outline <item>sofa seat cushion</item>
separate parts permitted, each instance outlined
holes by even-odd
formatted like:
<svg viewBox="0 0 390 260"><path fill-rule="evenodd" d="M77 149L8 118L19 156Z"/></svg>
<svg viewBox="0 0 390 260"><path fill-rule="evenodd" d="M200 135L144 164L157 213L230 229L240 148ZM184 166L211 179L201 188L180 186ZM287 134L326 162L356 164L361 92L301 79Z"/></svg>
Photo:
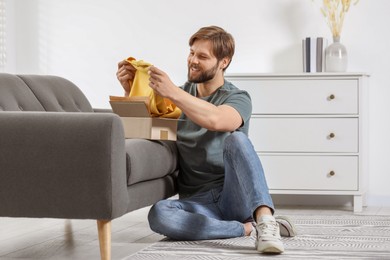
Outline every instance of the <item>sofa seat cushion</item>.
<svg viewBox="0 0 390 260"><path fill-rule="evenodd" d="M178 163L176 143L172 141L160 141L141 139L126 139L125 143L126 155L126 160L127 178L129 186L136 183L149 180L161 178L174 172L178 168L177 161Z"/></svg>

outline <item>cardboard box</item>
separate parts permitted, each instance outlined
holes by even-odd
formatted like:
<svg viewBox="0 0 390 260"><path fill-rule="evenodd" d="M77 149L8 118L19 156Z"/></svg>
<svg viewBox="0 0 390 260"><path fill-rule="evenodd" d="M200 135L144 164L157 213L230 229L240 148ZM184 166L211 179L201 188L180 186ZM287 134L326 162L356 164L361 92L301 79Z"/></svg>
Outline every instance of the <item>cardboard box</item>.
<svg viewBox="0 0 390 260"><path fill-rule="evenodd" d="M143 98L126 98L110 97L110 104L114 113L118 114L121 118L124 128L125 138L135 138L159 140L169 140L176 141L177 125L178 119L174 119L153 117L150 114L147 101Z"/></svg>

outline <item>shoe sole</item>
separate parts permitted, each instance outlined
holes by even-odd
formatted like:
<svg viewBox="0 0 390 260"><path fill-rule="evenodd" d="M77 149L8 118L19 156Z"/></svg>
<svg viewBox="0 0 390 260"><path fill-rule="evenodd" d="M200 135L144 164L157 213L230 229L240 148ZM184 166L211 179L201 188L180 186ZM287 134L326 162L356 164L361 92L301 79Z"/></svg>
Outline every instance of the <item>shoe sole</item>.
<svg viewBox="0 0 390 260"><path fill-rule="evenodd" d="M280 254L284 252L284 247L281 245L276 245L273 243L262 242L261 245L262 245L260 249L259 245L256 246L256 250L261 253L268 254Z"/></svg>
<svg viewBox="0 0 390 260"><path fill-rule="evenodd" d="M274 218L276 219L276 220L279 225L280 231L281 236L286 237L293 237L297 235L297 231L294 224L292 222L287 216L278 216Z"/></svg>

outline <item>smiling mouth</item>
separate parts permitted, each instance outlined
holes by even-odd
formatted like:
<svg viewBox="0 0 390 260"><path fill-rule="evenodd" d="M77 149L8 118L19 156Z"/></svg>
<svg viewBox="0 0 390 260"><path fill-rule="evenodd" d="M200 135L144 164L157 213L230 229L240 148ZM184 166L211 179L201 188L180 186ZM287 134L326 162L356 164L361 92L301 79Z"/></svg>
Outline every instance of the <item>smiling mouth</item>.
<svg viewBox="0 0 390 260"><path fill-rule="evenodd" d="M191 67L190 65L190 70L193 71L200 71L199 67L194 65L192 65Z"/></svg>

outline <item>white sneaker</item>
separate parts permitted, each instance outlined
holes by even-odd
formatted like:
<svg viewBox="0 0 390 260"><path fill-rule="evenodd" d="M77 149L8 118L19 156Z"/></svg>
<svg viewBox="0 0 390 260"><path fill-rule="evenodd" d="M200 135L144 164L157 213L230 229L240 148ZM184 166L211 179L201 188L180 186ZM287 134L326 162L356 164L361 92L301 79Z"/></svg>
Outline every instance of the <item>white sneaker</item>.
<svg viewBox="0 0 390 260"><path fill-rule="evenodd" d="M257 235L256 244L256 250L261 253L278 254L284 252L284 247L281 238L280 234L279 225L273 216L267 216L262 216L256 226Z"/></svg>
<svg viewBox="0 0 390 260"><path fill-rule="evenodd" d="M286 216L276 216L275 219L278 224L279 224L280 232L281 236L286 237L293 237L297 235L297 230L293 222Z"/></svg>

